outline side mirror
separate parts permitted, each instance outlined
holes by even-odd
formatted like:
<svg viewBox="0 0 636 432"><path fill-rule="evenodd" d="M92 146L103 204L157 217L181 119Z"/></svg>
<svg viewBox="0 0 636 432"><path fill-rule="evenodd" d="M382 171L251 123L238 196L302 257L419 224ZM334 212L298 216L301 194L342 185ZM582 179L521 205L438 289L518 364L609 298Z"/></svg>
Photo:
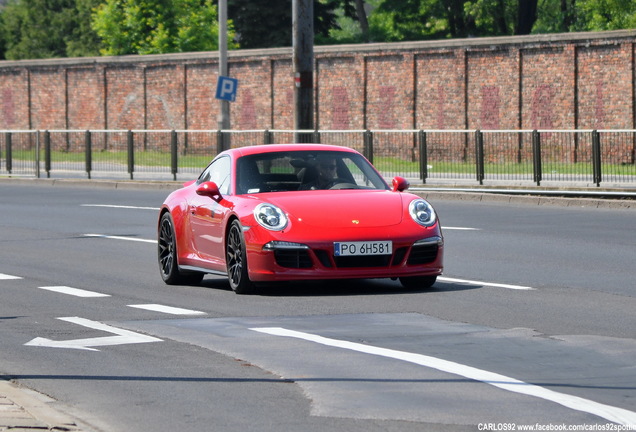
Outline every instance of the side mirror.
<svg viewBox="0 0 636 432"><path fill-rule="evenodd" d="M213 199L216 198L222 198L218 187L216 183L212 182L205 182L200 185L196 188L196 193L201 196L206 196Z"/></svg>
<svg viewBox="0 0 636 432"><path fill-rule="evenodd" d="M397 176L393 178L392 183L392 190L395 192L402 192L408 189L410 185L410 184L405 178L398 176Z"/></svg>

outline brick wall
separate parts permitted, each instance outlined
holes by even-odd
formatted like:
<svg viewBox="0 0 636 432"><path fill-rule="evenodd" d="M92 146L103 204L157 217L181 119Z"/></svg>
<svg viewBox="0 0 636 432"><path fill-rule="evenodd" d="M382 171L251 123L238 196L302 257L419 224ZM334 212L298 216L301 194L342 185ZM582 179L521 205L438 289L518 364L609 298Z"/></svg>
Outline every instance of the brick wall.
<svg viewBox="0 0 636 432"><path fill-rule="evenodd" d="M617 129L635 129L635 74L636 30L624 31L438 41L320 47L315 47L315 124L318 129L572 129L578 128ZM0 62L0 129L217 129L219 104L214 98L218 67L217 52L182 54ZM238 97L231 105L231 128L236 129L293 129L294 87L290 49L231 51L229 57L229 74L239 80Z"/></svg>

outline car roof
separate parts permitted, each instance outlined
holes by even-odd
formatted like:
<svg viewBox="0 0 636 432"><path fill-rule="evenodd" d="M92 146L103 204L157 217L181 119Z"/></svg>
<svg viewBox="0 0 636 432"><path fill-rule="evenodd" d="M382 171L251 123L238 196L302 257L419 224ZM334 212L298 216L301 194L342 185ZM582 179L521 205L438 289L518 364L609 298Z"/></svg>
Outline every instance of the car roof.
<svg viewBox="0 0 636 432"><path fill-rule="evenodd" d="M309 143L310 144L277 144L257 145L237 148L228 150L223 153L232 153L235 157L239 157L249 155L275 152L296 151L336 151L348 153L357 153L355 150L345 147L333 145Z"/></svg>

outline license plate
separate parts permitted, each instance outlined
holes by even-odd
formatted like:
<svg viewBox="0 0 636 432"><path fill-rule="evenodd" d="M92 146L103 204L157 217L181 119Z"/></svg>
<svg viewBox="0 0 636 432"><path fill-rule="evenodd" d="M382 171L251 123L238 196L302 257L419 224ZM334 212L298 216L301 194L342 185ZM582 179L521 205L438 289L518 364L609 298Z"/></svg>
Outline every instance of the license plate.
<svg viewBox="0 0 636 432"><path fill-rule="evenodd" d="M376 255L388 255L392 254L392 241L367 241L363 242L334 242L334 256L353 256Z"/></svg>

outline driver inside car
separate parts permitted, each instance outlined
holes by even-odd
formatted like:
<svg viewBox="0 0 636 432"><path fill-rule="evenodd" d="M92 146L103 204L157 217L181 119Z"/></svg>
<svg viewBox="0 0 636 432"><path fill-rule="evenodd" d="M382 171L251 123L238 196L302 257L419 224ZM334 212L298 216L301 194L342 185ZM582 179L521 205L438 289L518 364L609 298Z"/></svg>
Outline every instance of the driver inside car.
<svg viewBox="0 0 636 432"><path fill-rule="evenodd" d="M324 156L326 157L319 157L316 166L315 165L316 175L315 179L301 185L300 190L308 190L327 189L333 186L334 182L337 178L337 163L335 157Z"/></svg>

